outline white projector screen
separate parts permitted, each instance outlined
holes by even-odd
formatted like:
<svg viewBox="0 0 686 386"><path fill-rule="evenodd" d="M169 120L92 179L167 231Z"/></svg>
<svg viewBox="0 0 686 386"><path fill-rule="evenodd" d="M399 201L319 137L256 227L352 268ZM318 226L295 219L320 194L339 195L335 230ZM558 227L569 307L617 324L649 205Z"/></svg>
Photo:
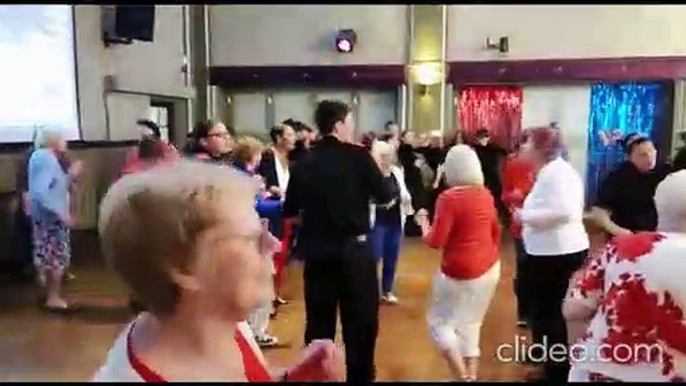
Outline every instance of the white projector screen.
<svg viewBox="0 0 686 386"><path fill-rule="evenodd" d="M0 143L31 141L35 129L46 128L58 128L67 140L79 140L80 136L77 100L73 11L71 5L0 5Z"/></svg>

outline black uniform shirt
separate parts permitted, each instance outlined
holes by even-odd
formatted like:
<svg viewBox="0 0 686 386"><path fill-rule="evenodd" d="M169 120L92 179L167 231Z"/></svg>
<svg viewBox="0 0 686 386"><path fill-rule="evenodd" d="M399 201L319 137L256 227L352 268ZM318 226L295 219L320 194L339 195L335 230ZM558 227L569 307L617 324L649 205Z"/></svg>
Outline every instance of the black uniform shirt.
<svg viewBox="0 0 686 386"><path fill-rule="evenodd" d="M595 206L611 211L611 220L619 226L634 232L641 231L652 231L656 229L658 220L654 200L654 196L657 185L665 178L669 171L668 166L659 166L647 173L640 172L631 162L626 161L613 170L601 184Z"/></svg>
<svg viewBox="0 0 686 386"><path fill-rule="evenodd" d="M326 254L339 252L344 243L361 235L367 235L370 230L370 200L380 203L390 202L391 194L384 189L382 173L367 150L360 146L342 142L332 136L326 136L294 166L290 176L284 208L285 218L301 215L302 223L298 238L299 246L304 253L313 254Z"/></svg>

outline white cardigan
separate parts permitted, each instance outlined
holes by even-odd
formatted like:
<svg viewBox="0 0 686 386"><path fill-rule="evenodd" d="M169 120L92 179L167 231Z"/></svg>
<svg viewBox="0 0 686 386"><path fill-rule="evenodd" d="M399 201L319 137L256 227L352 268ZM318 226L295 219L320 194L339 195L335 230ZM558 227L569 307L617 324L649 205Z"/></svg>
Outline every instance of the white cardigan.
<svg viewBox="0 0 686 386"><path fill-rule="evenodd" d="M391 173L396 178L400 191L400 217L401 229L404 229L405 221L406 217L415 213L412 204L412 198L406 185L404 177L404 172L402 168L397 166L391 166ZM376 218L376 204L370 202L370 228L373 229Z"/></svg>
<svg viewBox="0 0 686 386"><path fill-rule="evenodd" d="M589 248L589 239L583 224L584 202L584 188L582 179L572 166L565 160L559 157L543 167L538 174L532 190L525 200L520 215L523 225L522 235L526 252L531 255L539 256L562 255L580 252Z"/></svg>

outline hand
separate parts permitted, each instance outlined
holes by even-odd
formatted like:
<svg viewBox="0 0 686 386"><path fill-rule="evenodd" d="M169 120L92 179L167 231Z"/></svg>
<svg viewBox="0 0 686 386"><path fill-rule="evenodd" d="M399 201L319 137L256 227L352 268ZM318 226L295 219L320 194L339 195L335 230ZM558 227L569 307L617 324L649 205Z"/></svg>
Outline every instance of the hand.
<svg viewBox="0 0 686 386"><path fill-rule="evenodd" d="M514 189L511 193L511 199L514 200L520 201L524 199L524 195L522 190L520 189Z"/></svg>
<svg viewBox="0 0 686 386"><path fill-rule="evenodd" d="M74 160L71 164L68 170L69 175L73 178L77 177L82 173L83 169L83 161L79 160Z"/></svg>
<svg viewBox="0 0 686 386"><path fill-rule="evenodd" d="M414 220L417 225L421 227L424 223L428 221L428 211L425 209L422 209L418 210L414 217Z"/></svg>
<svg viewBox="0 0 686 386"><path fill-rule="evenodd" d="M341 382L345 381L345 354L341 347L330 340L315 340L304 349L302 361L288 372L288 381L326 381Z"/></svg>
<svg viewBox="0 0 686 386"><path fill-rule="evenodd" d="M391 201L385 204L381 204L378 206L384 209L389 209L396 205L397 201L396 199L392 199Z"/></svg>
<svg viewBox="0 0 686 386"><path fill-rule="evenodd" d="M282 192L280 188L276 186L273 186L269 188L269 192L272 196L276 197L280 197L282 196Z"/></svg>
<svg viewBox="0 0 686 386"><path fill-rule="evenodd" d="M75 222L74 218L69 214L61 216L60 215L60 220L64 226L68 228L72 228L74 226Z"/></svg>

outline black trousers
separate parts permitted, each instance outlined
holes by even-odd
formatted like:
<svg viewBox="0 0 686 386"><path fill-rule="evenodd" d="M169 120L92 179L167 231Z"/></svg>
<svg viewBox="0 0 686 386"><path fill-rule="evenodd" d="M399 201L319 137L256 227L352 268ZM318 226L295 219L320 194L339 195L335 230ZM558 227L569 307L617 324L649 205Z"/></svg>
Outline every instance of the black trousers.
<svg viewBox="0 0 686 386"><path fill-rule="evenodd" d="M562 304L565 297L572 274L582 266L588 254L588 249L577 253L552 256L542 256L528 255L526 264L525 277L528 289L527 294L529 298L528 308L532 339L536 343L542 343L549 354L554 345L568 346L566 322L562 313ZM546 381L564 384L567 380L570 367L567 358L560 358L556 350L555 357L556 361L546 360L544 366Z"/></svg>
<svg viewBox="0 0 686 386"><path fill-rule="evenodd" d="M519 321L528 321L529 313L528 313L530 298L529 294L527 294L526 270L527 258L522 238L513 239L515 249L516 263L516 270L514 280L514 291L517 302L517 315Z"/></svg>
<svg viewBox="0 0 686 386"><path fill-rule="evenodd" d="M24 278L31 278L35 272L33 261L33 252L32 225L30 217L23 211L21 207L18 207L15 212L14 220L12 254L16 259L16 268L18 273Z"/></svg>
<svg viewBox="0 0 686 386"><path fill-rule="evenodd" d="M334 339L336 334L337 312L339 307L346 354L347 382L364 383L373 381L375 377L374 358L378 326L379 292L376 262L368 242L351 241L340 248L338 253L322 254L305 254L304 281L306 315L305 344L317 339Z"/></svg>

